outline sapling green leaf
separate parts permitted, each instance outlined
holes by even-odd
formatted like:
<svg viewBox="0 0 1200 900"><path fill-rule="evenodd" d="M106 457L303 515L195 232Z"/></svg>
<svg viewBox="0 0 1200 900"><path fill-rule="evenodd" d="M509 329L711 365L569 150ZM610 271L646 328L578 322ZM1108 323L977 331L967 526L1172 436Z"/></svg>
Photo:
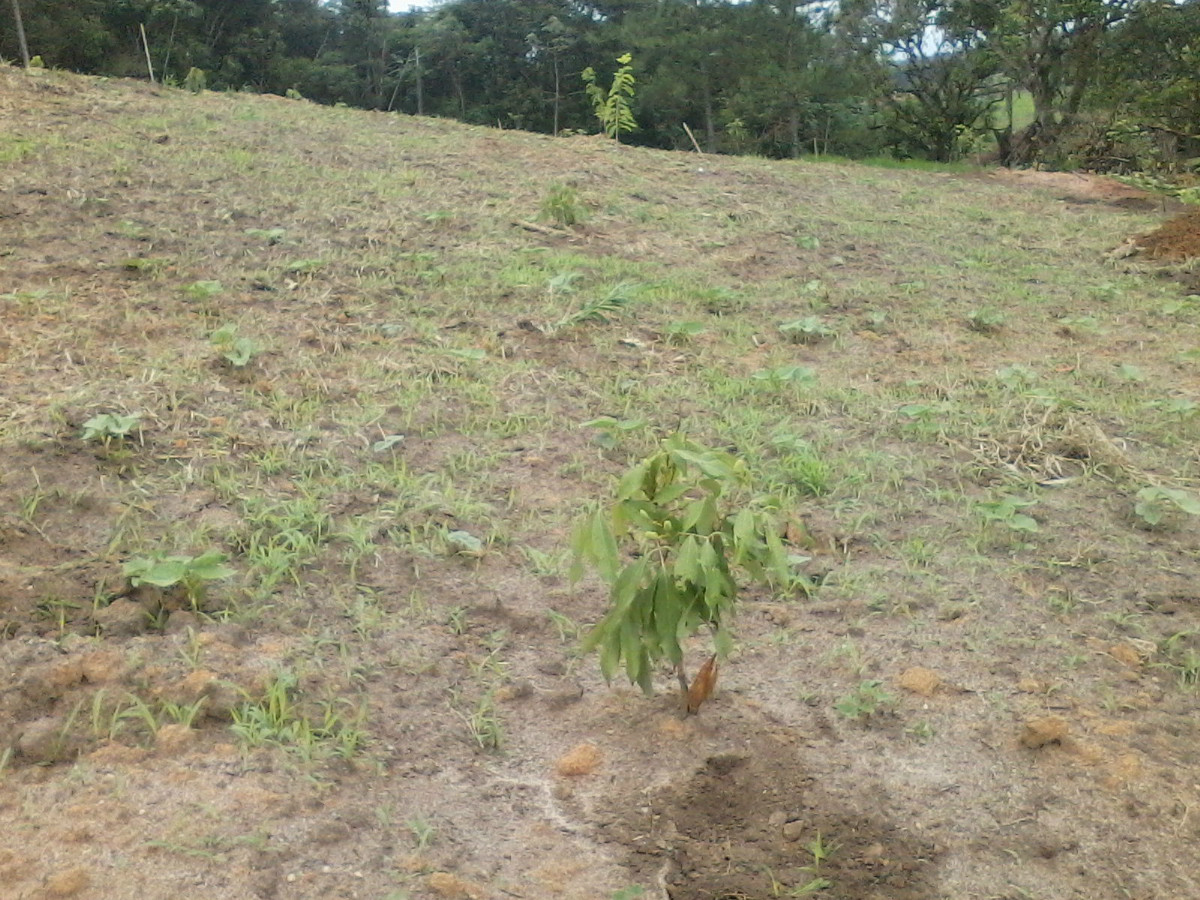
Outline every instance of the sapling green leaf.
<svg viewBox="0 0 1200 900"><path fill-rule="evenodd" d="M211 550L197 556L172 555L130 559L123 565L123 573L134 587L146 584L164 589L181 588L193 606L197 606L203 597L205 583L213 581L224 580L236 574L235 570L225 565L228 557L219 551Z"/></svg>
<svg viewBox="0 0 1200 900"><path fill-rule="evenodd" d="M584 650L599 650L601 671L610 681L623 664L627 678L650 693L654 664L664 660L673 666L690 712L699 704L688 696L688 683L684 669L683 641L704 626L711 634L718 658L728 653L732 642L725 623L733 614L739 589L731 571L736 566L755 579L785 590L808 587L805 580L791 571L773 506L748 494L750 480L744 460L726 452L707 449L678 434L663 441L655 452L629 469L618 483L616 502L585 517L574 530L572 580L580 578L587 562L610 586L610 610L584 639Z"/></svg>
<svg viewBox="0 0 1200 900"><path fill-rule="evenodd" d="M1152 527L1158 526L1173 507L1187 514L1200 516L1200 500L1183 490L1156 486L1151 486L1139 490L1136 496L1134 511L1146 524Z"/></svg>
<svg viewBox="0 0 1200 900"><path fill-rule="evenodd" d="M127 437L137 426L141 418L141 414L120 415L106 413L91 418L83 424L82 440L87 441L101 440L106 443L114 438L119 440Z"/></svg>

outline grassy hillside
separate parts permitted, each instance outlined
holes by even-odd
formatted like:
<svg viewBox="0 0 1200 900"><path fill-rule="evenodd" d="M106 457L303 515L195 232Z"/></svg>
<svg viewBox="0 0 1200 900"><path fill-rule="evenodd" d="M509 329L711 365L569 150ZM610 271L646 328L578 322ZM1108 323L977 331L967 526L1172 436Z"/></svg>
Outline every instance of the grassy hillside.
<svg viewBox="0 0 1200 900"><path fill-rule="evenodd" d="M768 898L1106 898L1199 896L1196 685L1200 678L1200 456L1200 306L1172 283L1105 261L1104 252L1160 221L1153 211L1065 200L984 177L667 153L250 96L189 93L49 72L0 74L0 660L12 686L0 696L1 881L23 898ZM681 718L665 670L654 698L602 678L578 641L607 608L600 581L567 584L569 531L581 514L613 498L619 476L676 430L744 459L759 493L778 497L778 529L812 591L788 593L747 586L716 694L695 717Z"/></svg>

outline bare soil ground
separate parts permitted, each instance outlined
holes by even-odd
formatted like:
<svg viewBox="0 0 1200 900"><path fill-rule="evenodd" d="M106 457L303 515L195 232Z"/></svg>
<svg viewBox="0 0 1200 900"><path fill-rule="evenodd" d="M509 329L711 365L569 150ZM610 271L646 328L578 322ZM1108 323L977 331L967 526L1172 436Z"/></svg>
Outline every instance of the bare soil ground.
<svg viewBox="0 0 1200 900"><path fill-rule="evenodd" d="M255 96L199 94L51 72L0 71L0 894L5 898L489 898L733 900L813 895L838 900L1114 900L1200 897L1197 685L1200 681L1200 308L1185 288L1104 253L1161 225L1161 211L1124 202L1063 202L1050 186L861 168L650 152L592 138L560 140ZM697 716L682 717L665 672L655 697L603 679L578 642L607 606L599 581L567 584L567 537L578 514L610 498L619 475L675 428L739 454L781 502L781 530L816 588L806 597L747 587L717 692ZM129 560L196 556L223 553L233 574L174 586L132 585ZM557 183L585 220L565 228L542 208ZM575 315L590 301L627 292L635 301L598 319Z"/></svg>

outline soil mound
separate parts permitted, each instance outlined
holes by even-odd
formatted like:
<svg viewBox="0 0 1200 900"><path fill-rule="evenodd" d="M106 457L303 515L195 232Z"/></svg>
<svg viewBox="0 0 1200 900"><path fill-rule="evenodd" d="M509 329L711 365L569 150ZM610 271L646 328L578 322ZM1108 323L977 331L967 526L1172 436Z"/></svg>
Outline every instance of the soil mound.
<svg viewBox="0 0 1200 900"><path fill-rule="evenodd" d="M1200 208L1194 208L1168 221L1154 231L1137 239L1137 245L1141 253L1150 258L1169 260L1180 260L1200 256Z"/></svg>

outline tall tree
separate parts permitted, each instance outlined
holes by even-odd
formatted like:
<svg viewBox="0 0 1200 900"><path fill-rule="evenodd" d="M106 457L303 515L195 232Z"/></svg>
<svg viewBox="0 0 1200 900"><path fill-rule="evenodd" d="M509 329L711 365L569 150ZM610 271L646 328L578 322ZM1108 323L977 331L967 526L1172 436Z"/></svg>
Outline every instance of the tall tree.
<svg viewBox="0 0 1200 900"><path fill-rule="evenodd" d="M1047 152L1076 117L1098 70L1098 49L1105 34L1133 10L1140 0L948 0L945 21L962 34L973 30L997 59L1001 70L1019 87L1029 93L1034 107L1034 119L1022 135L1015 136L1004 163L1018 165L1029 164Z"/></svg>
<svg viewBox="0 0 1200 900"><path fill-rule="evenodd" d="M1165 145L1163 164L1170 165L1178 161L1170 159L1200 157L1200 0L1178 3L1167 0L1153 0L1134 10L1126 21L1112 29L1100 47L1100 70L1095 88L1090 97L1091 105L1110 111L1111 116L1124 120L1126 129L1134 127L1157 132Z"/></svg>
<svg viewBox="0 0 1200 900"><path fill-rule="evenodd" d="M983 36L975 29L961 27L944 0L872 0L868 3L846 4L841 23L855 35L864 49L875 53L890 77L879 97L898 149L939 161L949 161L956 156L963 137L985 126L990 108L1001 98L992 79L999 67L995 55L984 48Z"/></svg>

